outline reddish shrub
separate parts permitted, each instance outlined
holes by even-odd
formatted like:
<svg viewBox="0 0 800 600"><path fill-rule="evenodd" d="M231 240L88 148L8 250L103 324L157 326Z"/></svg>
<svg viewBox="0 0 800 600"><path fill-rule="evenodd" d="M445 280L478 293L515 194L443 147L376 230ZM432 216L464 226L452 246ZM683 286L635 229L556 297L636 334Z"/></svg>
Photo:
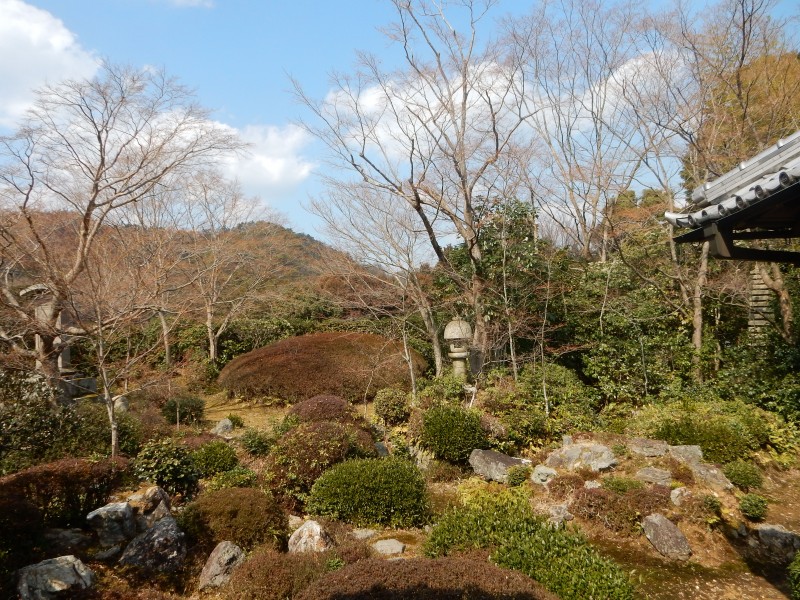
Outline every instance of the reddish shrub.
<svg viewBox="0 0 800 600"><path fill-rule="evenodd" d="M386 387L409 389L409 375L401 344L378 335L357 333L320 333L285 339L237 357L225 366L218 379L219 384L231 393L246 397L274 397L292 403L321 394L334 394L350 401L362 400L366 396L371 399L379 389ZM420 375L426 368L425 360L417 353L412 352L415 369Z"/></svg>
<svg viewBox="0 0 800 600"><path fill-rule="evenodd" d="M338 571L325 575L296 596L297 600L371 599L384 600L419 599L488 600L513 598L517 600L557 600L554 596L532 579L521 573L498 567L489 563L465 558L448 557L436 559L411 559L403 561L387 561L380 559L369 559L349 565Z"/></svg>
<svg viewBox="0 0 800 600"><path fill-rule="evenodd" d="M231 541L248 550L258 545L267 544L277 549L283 549L288 538L288 523L286 515L271 495L252 488L227 488L201 495L197 500L188 505L180 517L180 525L192 540L210 549L221 541Z"/></svg>
<svg viewBox="0 0 800 600"><path fill-rule="evenodd" d="M273 492L282 499L288 508L293 509L300 507L304 502L313 484L323 472L335 464L350 458L376 456L375 444L370 434L352 424L333 422L313 422L303 424L283 435L275 444L267 459L265 471L266 477Z"/></svg>
<svg viewBox="0 0 800 600"><path fill-rule="evenodd" d="M621 494L600 488L592 489L581 489L577 491L570 509L577 515L588 520L596 521L612 531L630 534L636 531L636 527L642 518L668 505L670 494L669 488L656 485L651 487L639 489L633 489Z"/></svg>
<svg viewBox="0 0 800 600"><path fill-rule="evenodd" d="M562 500L566 498L577 490L584 488L584 480L580 475L574 474L565 474L556 477L547 483L547 488L550 495L555 499Z"/></svg>
<svg viewBox="0 0 800 600"><path fill-rule="evenodd" d="M296 417L299 422L330 421L352 422L357 421L351 405L341 397L332 395L318 395L302 401L292 406L287 415Z"/></svg>
<svg viewBox="0 0 800 600"><path fill-rule="evenodd" d="M299 592L323 574L325 567L324 555L313 553L280 553L270 549L263 549L256 552L234 572L228 584L222 591L229 600L282 600L296 597Z"/></svg>
<svg viewBox="0 0 800 600"><path fill-rule="evenodd" d="M35 506L41 513L45 524L63 526L79 526L84 524L86 514L97 508L106 504L112 491L121 484L128 468L128 460L119 457L115 462L109 459L95 462L85 459L65 459L38 465L0 479L0 489L6 494L23 497Z"/></svg>

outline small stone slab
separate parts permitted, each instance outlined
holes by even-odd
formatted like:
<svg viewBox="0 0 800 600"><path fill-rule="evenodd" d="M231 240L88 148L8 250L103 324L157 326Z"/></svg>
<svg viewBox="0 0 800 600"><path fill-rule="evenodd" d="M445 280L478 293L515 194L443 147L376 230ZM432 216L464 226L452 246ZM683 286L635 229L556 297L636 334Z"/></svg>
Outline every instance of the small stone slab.
<svg viewBox="0 0 800 600"><path fill-rule="evenodd" d="M671 473L666 470L653 467L646 467L639 470L635 475L635 479L645 482L669 487L672 480Z"/></svg>
<svg viewBox="0 0 800 600"><path fill-rule="evenodd" d="M692 497L692 492L688 488L684 487L678 487L680 488L673 489L670 493L670 497L672 504L676 506L680 506L688 499Z"/></svg>
<svg viewBox="0 0 800 600"><path fill-rule="evenodd" d="M288 551L291 553L322 552L328 549L334 545L333 539L322 527L317 521L309 520L299 527L291 536L288 543Z"/></svg>
<svg viewBox="0 0 800 600"><path fill-rule="evenodd" d="M668 558L678 560L688 560L692 553L692 551L687 539L677 526L664 516L658 513L654 513L644 518L642 522L642 527L647 538L653 546L659 553Z"/></svg>
<svg viewBox="0 0 800 600"><path fill-rule="evenodd" d="M702 449L696 445L680 445L676 446L669 446L668 451L669 455L682 462L690 465L700 463L703 459Z"/></svg>
<svg viewBox="0 0 800 600"><path fill-rule="evenodd" d="M220 587L228 582L233 572L245 559L244 551L237 545L229 541L223 541L216 546L208 558L202 570L199 578L198 587L201 591L207 589Z"/></svg>
<svg viewBox="0 0 800 600"><path fill-rule="evenodd" d="M22 600L47 600L68 597L71 592L87 589L94 584L94 573L76 557L72 555L68 555L46 560L39 563L27 566L18 571L18 583L17 587L18 597Z"/></svg>
<svg viewBox="0 0 800 600"><path fill-rule="evenodd" d="M355 528L351 533L352 537L358 540L366 540L376 536L378 532L376 530L367 528Z"/></svg>
<svg viewBox="0 0 800 600"><path fill-rule="evenodd" d="M211 431L212 434L220 436L223 436L231 433L234 429L233 424L230 419L225 418L220 421L217 424Z"/></svg>
<svg viewBox="0 0 800 600"><path fill-rule="evenodd" d="M563 469L573 471L580 468L587 468L594 472L605 471L619 464L611 449L602 444L589 442L580 442L559 448L550 454L545 462L547 466L557 469Z"/></svg>
<svg viewBox="0 0 800 600"><path fill-rule="evenodd" d="M574 515L569 512L567 504L557 504L549 507L548 511L549 513L549 522L555 525L559 525L566 521L570 521L574 519Z"/></svg>
<svg viewBox="0 0 800 600"><path fill-rule="evenodd" d="M627 441L627 447L632 452L647 457L658 457L663 456L667 453L669 446L666 441L658 440L653 440L645 438L633 438Z"/></svg>
<svg viewBox="0 0 800 600"><path fill-rule="evenodd" d="M387 539L383 540L379 540L371 545L379 554L388 556L402 554L405 549L405 544L396 539Z"/></svg>
<svg viewBox="0 0 800 600"><path fill-rule="evenodd" d="M535 467L531 475L531 479L535 484L546 485L550 481L559 475L556 470L541 464Z"/></svg>
<svg viewBox="0 0 800 600"><path fill-rule="evenodd" d="M471 453L469 459L469 463L477 475L481 476L488 480L506 483L508 469L515 466L525 466L530 464L529 460L511 457L494 450L490 450L474 449Z"/></svg>

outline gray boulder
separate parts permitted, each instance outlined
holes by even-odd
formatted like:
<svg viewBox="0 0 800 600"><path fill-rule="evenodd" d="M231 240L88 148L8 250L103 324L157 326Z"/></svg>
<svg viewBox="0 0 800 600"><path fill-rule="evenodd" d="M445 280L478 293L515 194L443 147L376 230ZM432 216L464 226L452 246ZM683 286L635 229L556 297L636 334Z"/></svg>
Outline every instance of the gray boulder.
<svg viewBox="0 0 800 600"><path fill-rule="evenodd" d="M665 441L642 438L633 438L627 441L627 447L632 452L647 457L659 457L664 455L667 453L669 446Z"/></svg>
<svg viewBox="0 0 800 600"><path fill-rule="evenodd" d="M574 515L569 512L567 504L556 504L549 507L548 511L549 513L549 522L554 525L560 525L565 521L570 521L574 519Z"/></svg>
<svg viewBox="0 0 800 600"><path fill-rule="evenodd" d="M734 486L723 473L719 468L705 463L688 464L696 480L714 489L724 491L732 490Z"/></svg>
<svg viewBox="0 0 800 600"><path fill-rule="evenodd" d="M92 542L92 536L81 529L67 529L53 528L44 532L44 538L47 544L48 552L63 555L75 554L88 548Z"/></svg>
<svg viewBox="0 0 800 600"><path fill-rule="evenodd" d="M225 418L220 421L217 424L211 431L211 433L216 435L223 436L232 432L234 428L232 423L230 419Z"/></svg>
<svg viewBox="0 0 800 600"><path fill-rule="evenodd" d="M132 540L123 553L119 561L120 564L134 567L146 572L174 572L182 566L186 556L185 535L178 527L174 518L170 516L158 521L149 529Z"/></svg>
<svg viewBox="0 0 800 600"><path fill-rule="evenodd" d="M27 566L18 571L18 582L17 589L19 600L48 600L58 598L68 598L77 591L87 589L94 584L94 573L72 554L46 560L36 564Z"/></svg>
<svg viewBox="0 0 800 600"><path fill-rule="evenodd" d="M676 459L689 465L701 462L703 459L702 449L696 445L680 445L676 446L669 446L668 451L669 455Z"/></svg>
<svg viewBox="0 0 800 600"><path fill-rule="evenodd" d="M656 484L668 487L671 483L672 479L670 471L653 467L646 467L639 470L635 475L635 479L648 483Z"/></svg>
<svg viewBox="0 0 800 600"><path fill-rule="evenodd" d="M692 494L688 488L684 487L678 487L680 488L673 489L670 493L670 498L673 505L677 506L681 506L687 499L691 498Z"/></svg>
<svg viewBox="0 0 800 600"><path fill-rule="evenodd" d="M385 539L375 542L372 546L378 554L385 555L395 555L402 554L405 550L405 544L396 539Z"/></svg>
<svg viewBox="0 0 800 600"><path fill-rule="evenodd" d="M289 539L288 546L289 553L321 552L326 550L333 546L333 541L329 533L323 529L317 521L308 520L294 532Z"/></svg>
<svg viewBox="0 0 800 600"><path fill-rule="evenodd" d="M545 485L558 475L556 470L544 465L537 465L532 472L531 479L535 484Z"/></svg>
<svg viewBox="0 0 800 600"><path fill-rule="evenodd" d="M770 558L770 562L773 562L781 564L790 562L800 549L800 534L789 530L780 525L762 524L755 527L760 544L764 550L764 554Z"/></svg>
<svg viewBox="0 0 800 600"><path fill-rule="evenodd" d="M688 560L692 553L690 546L686 538L676 525L664 516L658 513L654 513L644 518L642 522L642 527L647 538L656 550L665 557L678 560Z"/></svg>
<svg viewBox="0 0 800 600"><path fill-rule="evenodd" d="M106 548L112 547L120 543L132 538L136 535L136 524L133 510L130 504L126 502L109 503L89 513L86 518L89 525L97 534L100 545Z"/></svg>
<svg viewBox="0 0 800 600"><path fill-rule="evenodd" d="M220 587L228 582L233 572L245 559L244 551L237 545L229 541L223 541L218 544L209 556L202 570L199 578L198 587L201 591L207 589Z"/></svg>
<svg viewBox="0 0 800 600"><path fill-rule="evenodd" d="M608 470L614 467L618 462L611 449L602 444L590 442L579 442L564 446L552 452L544 463L548 466L556 469L575 470L581 468L587 468L595 472Z"/></svg>
<svg viewBox="0 0 800 600"><path fill-rule="evenodd" d="M481 476L488 480L506 483L508 470L512 467L530 465L530 461L523 459L511 457L493 450L488 450L474 449L471 453L469 459L469 463L477 475Z"/></svg>

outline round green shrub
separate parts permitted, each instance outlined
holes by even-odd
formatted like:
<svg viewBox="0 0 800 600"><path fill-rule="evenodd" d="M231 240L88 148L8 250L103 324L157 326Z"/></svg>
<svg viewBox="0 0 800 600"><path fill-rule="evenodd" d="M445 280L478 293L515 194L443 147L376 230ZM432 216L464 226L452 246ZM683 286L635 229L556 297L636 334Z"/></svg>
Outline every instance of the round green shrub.
<svg viewBox="0 0 800 600"><path fill-rule="evenodd" d="M162 408L162 414L167 422L174 425L178 423L178 416L180 416L180 424L198 424L202 422L204 418L205 404L204 400L195 396L186 395L169 398Z"/></svg>
<svg viewBox="0 0 800 600"><path fill-rule="evenodd" d="M763 477L759 468L755 465L746 461L738 460L727 464L723 467L723 471L726 477L736 486L745 491L761 487L763 483Z"/></svg>
<svg viewBox="0 0 800 600"><path fill-rule="evenodd" d="M237 487L247 488L252 487L256 487L258 483L258 475L253 471L241 466L236 466L230 470L218 473L207 482L206 489L211 491L228 488Z"/></svg>
<svg viewBox="0 0 800 600"><path fill-rule="evenodd" d="M739 508L743 515L749 520L757 522L762 521L766 518L768 503L766 499L758 494L749 493L742 496L739 502Z"/></svg>
<svg viewBox="0 0 800 600"><path fill-rule="evenodd" d="M154 440L145 444L134 462L134 471L138 477L153 482L171 494L181 494L184 498L189 498L194 495L198 487L199 473L192 459L189 451L182 445L178 444L170 438L159 440Z"/></svg>
<svg viewBox="0 0 800 600"><path fill-rule="evenodd" d="M275 441L275 437L267 432L252 428L244 430L246 431L237 439L246 452L252 456L267 456Z"/></svg>
<svg viewBox="0 0 800 600"><path fill-rule="evenodd" d="M645 484L639 480L618 476L611 476L603 479L601 483L603 489L619 494L624 494L631 490L644 488Z"/></svg>
<svg viewBox="0 0 800 600"><path fill-rule="evenodd" d="M788 568L787 573L788 584L789 586L792 600L800 600L800 552L797 552L794 557Z"/></svg>
<svg viewBox="0 0 800 600"><path fill-rule="evenodd" d="M464 398L464 380L452 374L452 372L429 380L420 380L420 389L418 395L418 401L421 408L425 409L434 406L445 405L458 405Z"/></svg>
<svg viewBox="0 0 800 600"><path fill-rule="evenodd" d="M374 404L374 408L377 416L381 418L387 426L399 425L407 420L410 414L410 407L408 394L395 388L383 388L376 393Z"/></svg>
<svg viewBox="0 0 800 600"><path fill-rule="evenodd" d="M234 449L226 442L222 440L215 440L203 445L192 453L192 460L199 471L202 477L211 477L219 473L233 469L239 463Z"/></svg>
<svg viewBox="0 0 800 600"><path fill-rule="evenodd" d="M424 524L428 518L429 508L424 478L417 467L409 461L400 458L391 457L383 459L379 458L350 460L334 466L323 474L312 487L307 508L310 513L326 516L364 526L380 525L396 527L412 527Z"/></svg>
<svg viewBox="0 0 800 600"><path fill-rule="evenodd" d="M278 439L267 458L265 469L266 479L271 490L284 501L288 508L298 508L303 505L315 481L330 467L349 458L361 458L375 456L376 452L374 441L369 433L349 423L333 422L313 422L299 425Z"/></svg>
<svg viewBox="0 0 800 600"><path fill-rule="evenodd" d="M529 480L533 469L526 465L515 465L508 469L507 474L507 484L512 487L517 487Z"/></svg>
<svg viewBox="0 0 800 600"><path fill-rule="evenodd" d="M241 428L245 426L243 418L239 415L231 413L229 413L226 418L230 421L234 429Z"/></svg>
<svg viewBox="0 0 800 600"><path fill-rule="evenodd" d="M285 547L288 537L288 518L271 494L252 488L233 487L213 491L200 496L186 507L179 518L179 526L188 534L190 541L206 547L212 547L222 541L231 541L247 550L265 544L279 550Z"/></svg>
<svg viewBox="0 0 800 600"><path fill-rule="evenodd" d="M435 457L453 462L462 462L466 460L473 449L488 447L488 439L480 424L480 417L476 412L465 410L459 407L447 406L439 406L430 409L423 415L423 424L421 436L421 445L433 453Z"/></svg>

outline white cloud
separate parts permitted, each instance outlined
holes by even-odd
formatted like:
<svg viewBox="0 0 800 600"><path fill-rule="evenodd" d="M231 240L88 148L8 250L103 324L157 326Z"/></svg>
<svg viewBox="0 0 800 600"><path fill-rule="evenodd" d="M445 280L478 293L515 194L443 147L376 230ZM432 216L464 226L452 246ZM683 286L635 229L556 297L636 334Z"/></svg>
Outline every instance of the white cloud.
<svg viewBox="0 0 800 600"><path fill-rule="evenodd" d="M247 194L257 195L274 207L280 203L282 196L287 196L311 175L316 165L302 156L303 149L311 142L311 137L306 131L295 125L288 125L283 127L262 125L250 125L238 131L241 139L250 145L248 153L244 156L228 160L226 167L227 174L238 179Z"/></svg>
<svg viewBox="0 0 800 600"><path fill-rule="evenodd" d="M61 21L48 12L18 0L0 0L0 128L13 128L33 100L33 90L49 82L54 83L67 79L91 77L98 67L99 61L92 53L81 47L73 33L69 31Z"/></svg>

